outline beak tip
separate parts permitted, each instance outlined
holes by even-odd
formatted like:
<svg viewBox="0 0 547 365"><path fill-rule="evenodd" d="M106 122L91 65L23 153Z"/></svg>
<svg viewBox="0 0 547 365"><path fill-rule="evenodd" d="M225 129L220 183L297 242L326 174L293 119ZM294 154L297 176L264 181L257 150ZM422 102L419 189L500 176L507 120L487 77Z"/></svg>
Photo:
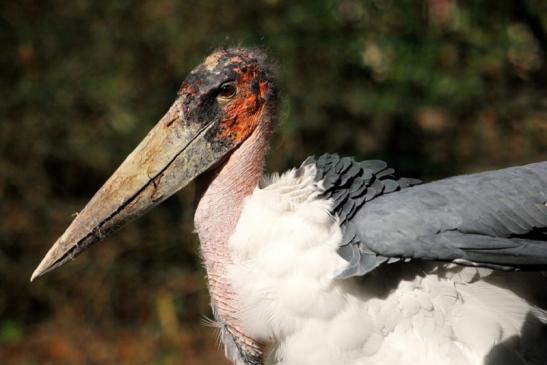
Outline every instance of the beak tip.
<svg viewBox="0 0 547 365"><path fill-rule="evenodd" d="M30 282L33 282L35 278L36 279L39 275L39 274L36 269L32 274L30 280Z"/></svg>
<svg viewBox="0 0 547 365"><path fill-rule="evenodd" d="M46 268L44 268L44 260L42 260L35 270L33 272L30 279L30 282L32 282L37 278L41 276L47 272L49 270Z"/></svg>
<svg viewBox="0 0 547 365"><path fill-rule="evenodd" d="M59 255L58 250L59 252L59 245L57 241L50 249L43 258L39 264L33 272L29 281L32 282L39 277L43 276L46 273L50 271L56 267L62 265L63 261L58 260Z"/></svg>

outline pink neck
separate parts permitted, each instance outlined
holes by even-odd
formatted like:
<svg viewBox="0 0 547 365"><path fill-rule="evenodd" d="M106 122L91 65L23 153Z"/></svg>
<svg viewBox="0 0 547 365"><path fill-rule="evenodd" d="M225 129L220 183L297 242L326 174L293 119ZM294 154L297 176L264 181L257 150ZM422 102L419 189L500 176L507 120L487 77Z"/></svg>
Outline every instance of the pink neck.
<svg viewBox="0 0 547 365"><path fill-rule="evenodd" d="M238 323L238 314L235 299L235 295L227 278L226 269L232 260L228 245L229 238L233 233L238 222L245 198L251 194L261 178L265 155L268 147L269 127L268 121L262 121L256 129L242 145L234 151L206 188L197 206L194 221L201 245L201 249L207 273L212 304L217 318L228 325L229 329L237 338L242 346L252 353L261 354L260 346L253 340L244 334Z"/></svg>

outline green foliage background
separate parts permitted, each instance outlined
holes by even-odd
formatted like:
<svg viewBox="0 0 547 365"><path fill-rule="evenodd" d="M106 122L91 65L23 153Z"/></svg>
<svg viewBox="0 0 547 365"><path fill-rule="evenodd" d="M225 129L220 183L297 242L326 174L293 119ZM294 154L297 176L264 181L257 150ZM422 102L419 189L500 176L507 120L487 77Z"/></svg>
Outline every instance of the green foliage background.
<svg viewBox="0 0 547 365"><path fill-rule="evenodd" d="M428 179L541 160L547 158L547 4L544 0L510 1L480 0L461 1L453 0L246 0L236 1L100 0L48 1L26 0L0 3L0 269L0 364L198 364L223 363L212 329L201 326L201 315L208 313L208 296L192 230L192 186L66 267L31 285L28 281L31 272L51 244L85 203L171 104L184 75L216 47L234 45L261 47L277 60L284 97L282 116L269 158L269 170L281 170L297 164L308 155L328 151L388 161L404 175Z"/></svg>

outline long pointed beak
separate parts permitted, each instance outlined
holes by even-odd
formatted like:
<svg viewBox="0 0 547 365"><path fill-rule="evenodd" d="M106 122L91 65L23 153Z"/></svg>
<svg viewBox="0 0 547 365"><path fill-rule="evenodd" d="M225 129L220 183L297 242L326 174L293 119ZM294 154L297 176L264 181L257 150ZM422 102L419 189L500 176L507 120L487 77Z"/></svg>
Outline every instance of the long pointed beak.
<svg viewBox="0 0 547 365"><path fill-rule="evenodd" d="M190 122L184 119L182 109L182 102L179 98L165 115L99 190L50 249L32 275L31 281L49 271L62 265L87 248L121 227L125 223L142 214L175 193L200 174L215 164L227 151L211 144L209 136L215 123Z"/></svg>

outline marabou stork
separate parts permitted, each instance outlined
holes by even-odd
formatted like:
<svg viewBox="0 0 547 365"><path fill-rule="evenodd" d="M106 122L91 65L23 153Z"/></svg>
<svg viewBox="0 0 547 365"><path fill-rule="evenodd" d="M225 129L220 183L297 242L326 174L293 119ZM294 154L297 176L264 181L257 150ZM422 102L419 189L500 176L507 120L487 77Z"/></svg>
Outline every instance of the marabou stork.
<svg viewBox="0 0 547 365"><path fill-rule="evenodd" d="M33 279L61 265L130 220L158 204L196 178L200 193L195 214L195 227L201 243L201 253L207 273L212 306L227 356L236 364L333 365L410 364L414 365L527 364L547 364L547 313L545 307L546 281L540 270L547 268L547 161L519 167L454 177L422 185L415 179L400 178L382 161L358 161L331 153L307 159L302 165L279 176L262 177L263 165L278 108L278 90L271 66L262 52L238 47L216 51L186 77L171 108L94 196L50 250L32 275Z"/></svg>

